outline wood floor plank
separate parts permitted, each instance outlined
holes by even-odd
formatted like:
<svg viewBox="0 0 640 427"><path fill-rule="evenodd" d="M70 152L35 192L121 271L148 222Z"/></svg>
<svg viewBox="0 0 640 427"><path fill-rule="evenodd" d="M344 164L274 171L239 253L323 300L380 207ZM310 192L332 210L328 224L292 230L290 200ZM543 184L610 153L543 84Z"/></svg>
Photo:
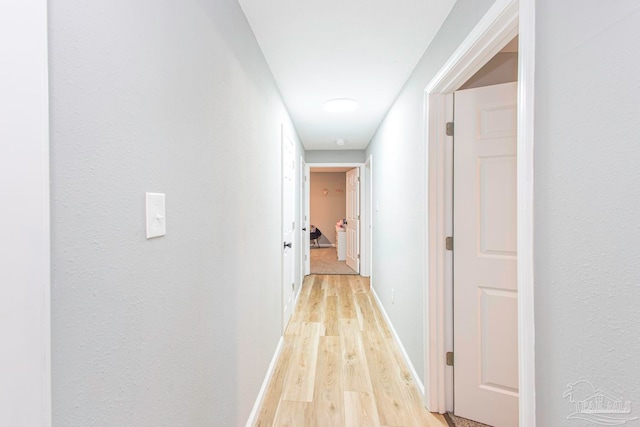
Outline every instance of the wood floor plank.
<svg viewBox="0 0 640 427"><path fill-rule="evenodd" d="M340 276L336 275L332 275L328 276L324 276L328 279L326 281L327 285L326 290L326 295L329 296L333 296L337 297L338 296L338 292Z"/></svg>
<svg viewBox="0 0 640 427"><path fill-rule="evenodd" d="M322 328L319 323L303 323L299 334L295 341L295 350L290 360L290 364L283 387L282 400L305 402L312 402L317 362L318 346Z"/></svg>
<svg viewBox="0 0 640 427"><path fill-rule="evenodd" d="M410 371L407 367L404 359L394 339L388 339L388 346L396 362L395 368L401 385L400 390L407 408L412 415L413 421L415 426L440 427L445 427L449 425L441 414L432 413L427 410L418 392Z"/></svg>
<svg viewBox="0 0 640 427"><path fill-rule="evenodd" d="M290 319L290 323L291 322L299 323L303 321L306 313L306 305L310 292L313 287L316 280L317 280L315 276L306 276L303 282L295 309Z"/></svg>
<svg viewBox="0 0 640 427"><path fill-rule="evenodd" d="M375 317L369 296L365 293L359 293L354 295L354 299L359 311L362 315L363 322L360 329L367 331L378 331L379 333L383 333Z"/></svg>
<svg viewBox="0 0 640 427"><path fill-rule="evenodd" d="M371 281L370 277L365 277L359 276L358 279L359 280L362 282L364 288L364 292L366 293L370 293L371 287L370 288L371 282Z"/></svg>
<svg viewBox="0 0 640 427"><path fill-rule="evenodd" d="M326 296L325 299L324 315L324 319L325 335L330 336L339 336L338 315L338 296Z"/></svg>
<svg viewBox="0 0 640 427"><path fill-rule="evenodd" d="M352 294L354 295L354 299L353 299L356 316L357 321L359 327L361 331L364 331L365 326L364 325L364 316L362 312L362 310L355 297L358 295L364 295L362 294Z"/></svg>
<svg viewBox="0 0 640 427"><path fill-rule="evenodd" d="M313 425L322 426L339 426L344 425L344 411L343 382L341 360L341 345L339 336L325 336L320 338L318 360L312 410L311 415L311 421Z"/></svg>
<svg viewBox="0 0 640 427"><path fill-rule="evenodd" d="M322 322L324 315L324 303L325 291L321 287L316 285L311 289L306 306L306 310L305 321L309 322L313 322L317 323Z"/></svg>
<svg viewBox="0 0 640 427"><path fill-rule="evenodd" d="M381 311L372 295L370 295L371 305L374 316L382 334L386 338L391 338L393 337L388 325L387 324Z"/></svg>
<svg viewBox="0 0 640 427"><path fill-rule="evenodd" d="M343 377L345 391L371 391L371 383L365 354L360 329L356 319L340 319L340 334L342 349Z"/></svg>
<svg viewBox="0 0 640 427"><path fill-rule="evenodd" d="M294 427L307 426L311 424L311 419L310 415L311 409L311 404L308 402L303 402L281 401L274 421L273 426L282 427Z"/></svg>
<svg viewBox="0 0 640 427"><path fill-rule="evenodd" d="M352 292L355 293L363 293L368 291L368 279L360 276L355 276L349 281L351 282Z"/></svg>
<svg viewBox="0 0 640 427"><path fill-rule="evenodd" d="M353 299L353 295L350 284L348 280L348 276L340 276L338 288L339 308L339 315L340 319L355 319L356 317L355 309Z"/></svg>
<svg viewBox="0 0 640 427"><path fill-rule="evenodd" d="M319 275L315 277L317 277L319 282L320 288L324 291L326 296L326 294L330 287L330 281L331 275Z"/></svg>
<svg viewBox="0 0 640 427"><path fill-rule="evenodd" d="M292 318L290 320L285 331L285 336L298 335L299 333L300 327L300 323L298 322L294 322Z"/></svg>
<svg viewBox="0 0 640 427"><path fill-rule="evenodd" d="M414 425L414 417L404 401L404 395L396 359L388 345L386 339L382 337L378 331L365 331L362 336L374 395L380 420L383 425L397 426Z"/></svg>
<svg viewBox="0 0 640 427"><path fill-rule="evenodd" d="M368 392L355 392L345 391L344 395L345 405L345 425L349 427L380 427L380 423L376 406L376 403L372 394Z"/></svg>
<svg viewBox="0 0 640 427"><path fill-rule="evenodd" d="M288 370L294 348L293 340L285 340L279 357L266 391L262 406L256 422L253 426L260 427L267 427L273 424L283 390L284 383Z"/></svg>

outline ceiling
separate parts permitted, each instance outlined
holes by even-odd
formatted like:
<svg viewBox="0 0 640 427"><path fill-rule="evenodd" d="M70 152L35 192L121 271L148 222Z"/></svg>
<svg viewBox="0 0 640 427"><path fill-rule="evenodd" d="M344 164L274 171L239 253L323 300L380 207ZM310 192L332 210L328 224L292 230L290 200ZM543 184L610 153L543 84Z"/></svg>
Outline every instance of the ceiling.
<svg viewBox="0 0 640 427"><path fill-rule="evenodd" d="M278 85L305 149L310 150L365 149L397 95L453 6L456 0L335 0L313 1L287 0L239 0ZM323 110L325 101L337 98L346 98L358 101L358 109L348 113L331 113ZM346 143L340 147L336 143L336 139L346 139Z"/></svg>

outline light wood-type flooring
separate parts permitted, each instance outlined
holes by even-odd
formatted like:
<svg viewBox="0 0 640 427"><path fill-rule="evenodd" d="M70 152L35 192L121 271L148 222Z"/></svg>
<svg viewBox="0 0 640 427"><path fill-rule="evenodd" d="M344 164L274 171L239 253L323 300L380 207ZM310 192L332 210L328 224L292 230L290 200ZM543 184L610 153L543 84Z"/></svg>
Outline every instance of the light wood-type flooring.
<svg viewBox="0 0 640 427"><path fill-rule="evenodd" d="M296 309L286 330L283 347L265 396L255 426L333 427L344 426L423 426L446 427L447 423L440 414L432 414L425 409L400 352L370 291L368 279L358 276L316 275L305 278Z"/></svg>

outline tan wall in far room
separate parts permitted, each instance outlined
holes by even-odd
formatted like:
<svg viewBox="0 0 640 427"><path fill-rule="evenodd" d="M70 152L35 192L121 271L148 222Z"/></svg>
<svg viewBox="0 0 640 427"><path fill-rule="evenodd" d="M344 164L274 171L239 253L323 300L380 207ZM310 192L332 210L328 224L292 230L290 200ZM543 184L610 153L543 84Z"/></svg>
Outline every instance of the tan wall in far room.
<svg viewBox="0 0 640 427"><path fill-rule="evenodd" d="M335 244L335 223L346 216L346 172L312 172L310 175L310 224L314 225L320 229L323 235L320 241L321 245ZM322 193L325 188L329 191L326 196Z"/></svg>

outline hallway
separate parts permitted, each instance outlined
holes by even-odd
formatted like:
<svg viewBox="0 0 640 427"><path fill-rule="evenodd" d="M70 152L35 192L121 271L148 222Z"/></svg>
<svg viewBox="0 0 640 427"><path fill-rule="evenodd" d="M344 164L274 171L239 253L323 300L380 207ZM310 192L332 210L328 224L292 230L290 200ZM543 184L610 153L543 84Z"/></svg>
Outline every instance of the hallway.
<svg viewBox="0 0 640 427"><path fill-rule="evenodd" d="M360 276L314 275L305 278L297 306L286 331L282 350L255 426L447 426L446 422L441 415L433 415L426 411L389 329L371 293L368 279Z"/></svg>
<svg viewBox="0 0 640 427"><path fill-rule="evenodd" d="M306 2L246 0L202 0L181 2L29 0L0 3L0 56L0 112L0 219L0 306L3 347L0 375L0 426L156 426L361 425L360 415L380 426L445 424L422 410L422 397L431 411L461 410L456 379L478 379L469 389L496 392L517 400L520 427L581 425L576 416L597 417L570 390L582 380L632 409L621 417L640 418L640 285L640 143L640 55L640 2L493 0ZM473 205L488 214L480 233L459 228L443 204L460 208L451 197L456 181L447 170L464 151L455 139L455 92L488 63L495 73L517 62L516 173L504 181L496 174L515 164L501 153L488 153L466 170L516 192L517 208L500 211L498 194L481 187ZM363 274L372 274L371 295L363 278L306 276L310 212L307 197L343 197L345 187L308 188L307 167L350 167L368 162L360 202L368 212ZM462 236L479 241L472 252L488 261L516 258L517 288L504 291L485 279L465 310L451 296L457 254ZM489 349L497 357L483 365L486 377L460 374L468 352L455 345L457 336L467 336L463 324L484 340L473 355ZM487 127L514 113L487 102L475 135L502 137L507 129ZM507 61L492 61L518 34L517 53ZM295 310L289 295L302 295L286 337L281 319ZM490 224L509 225L517 238L510 242ZM494 307L518 317L517 324L495 314ZM455 346L456 376L445 362ZM506 334L517 337L517 347L501 345ZM518 372L507 382L495 367ZM486 412L498 412L476 400L472 401ZM456 311L474 322L456 322ZM323 230L330 235L339 214Z"/></svg>

